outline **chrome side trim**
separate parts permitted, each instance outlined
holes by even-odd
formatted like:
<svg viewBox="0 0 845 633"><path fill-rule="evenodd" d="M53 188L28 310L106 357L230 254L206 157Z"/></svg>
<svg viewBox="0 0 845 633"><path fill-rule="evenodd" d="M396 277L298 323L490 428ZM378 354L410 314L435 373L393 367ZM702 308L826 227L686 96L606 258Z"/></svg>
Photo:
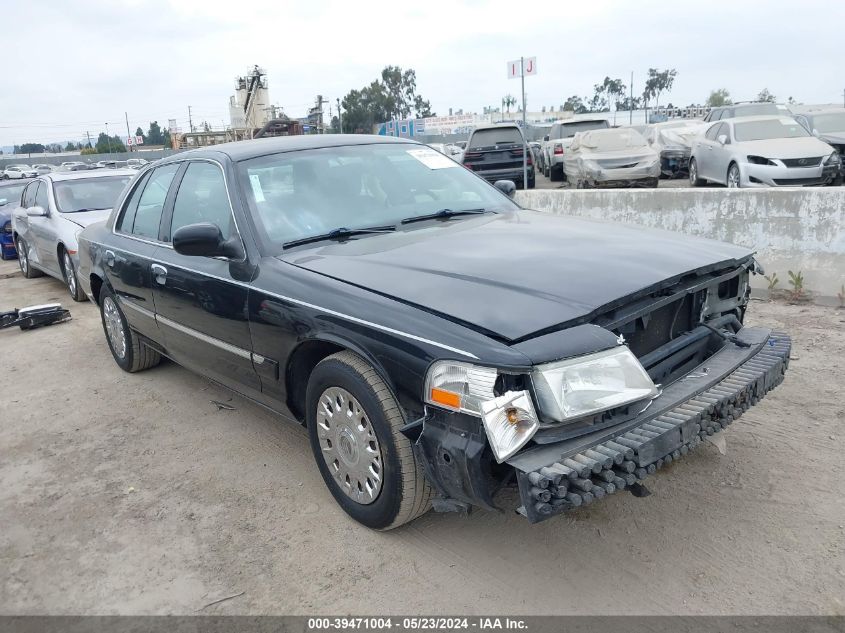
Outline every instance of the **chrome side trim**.
<svg viewBox="0 0 845 633"><path fill-rule="evenodd" d="M138 305L134 302L128 300L123 297L119 297L119 302L121 306L127 307L149 318L155 320L157 316L151 311Z"/></svg>
<svg viewBox="0 0 845 633"><path fill-rule="evenodd" d="M245 359L252 361L252 353L249 351L230 344L183 325L160 315L156 315L157 322L161 323L204 342Z"/></svg>

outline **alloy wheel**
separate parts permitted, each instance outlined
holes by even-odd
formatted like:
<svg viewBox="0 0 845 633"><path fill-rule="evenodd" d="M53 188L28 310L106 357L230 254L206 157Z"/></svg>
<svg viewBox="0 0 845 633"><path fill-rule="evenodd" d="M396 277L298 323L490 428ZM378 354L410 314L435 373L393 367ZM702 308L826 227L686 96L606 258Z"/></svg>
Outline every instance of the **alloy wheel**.
<svg viewBox="0 0 845 633"><path fill-rule="evenodd" d="M76 285L77 282L74 269L69 255L66 251L63 256L63 262L66 282L70 293L72 297L75 297L77 292Z"/></svg>
<svg viewBox="0 0 845 633"><path fill-rule="evenodd" d="M740 184L740 175L738 167L735 165L731 165L728 172L727 184L728 188L739 188Z"/></svg>
<svg viewBox="0 0 845 633"><path fill-rule="evenodd" d="M322 455L334 479L342 491L351 499L363 505L373 504L382 489L383 471L383 459L379 442L369 417L358 400L348 391L339 387L329 387L320 396L317 407L316 428Z"/></svg>
<svg viewBox="0 0 845 633"><path fill-rule="evenodd" d="M24 241L19 239L16 246L17 246L19 266L24 275L26 275L28 271L29 264L28 259L27 247Z"/></svg>
<svg viewBox="0 0 845 633"><path fill-rule="evenodd" d="M689 180L691 185L694 186L698 180L697 175L697 165L694 160L689 163Z"/></svg>
<svg viewBox="0 0 845 633"><path fill-rule="evenodd" d="M126 336L119 310L116 305L112 297L108 296L103 299L103 313L106 330L112 349L116 356L121 359L125 358L126 352Z"/></svg>

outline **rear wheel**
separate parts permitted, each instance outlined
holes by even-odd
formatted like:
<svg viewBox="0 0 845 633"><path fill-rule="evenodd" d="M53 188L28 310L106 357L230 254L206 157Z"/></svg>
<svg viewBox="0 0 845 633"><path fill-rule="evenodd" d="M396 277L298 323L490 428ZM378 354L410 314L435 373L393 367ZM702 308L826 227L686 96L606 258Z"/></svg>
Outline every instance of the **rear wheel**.
<svg viewBox="0 0 845 633"><path fill-rule="evenodd" d="M370 528L384 530L395 528L420 516L429 509L432 492L414 455L411 441L400 432L404 419L394 398L374 369L358 356L347 350L328 357L319 363L310 376L306 396L307 424L312 451L323 479L336 501L352 518Z"/></svg>
<svg viewBox="0 0 845 633"><path fill-rule="evenodd" d="M552 165L550 168L550 180L555 181L559 181L563 180L563 168Z"/></svg>
<svg viewBox="0 0 845 633"><path fill-rule="evenodd" d="M63 272L67 288L73 300L79 302L83 301L87 298L79 285L76 271L71 258L69 254L66 250L62 249L62 264Z"/></svg>
<svg viewBox="0 0 845 633"><path fill-rule="evenodd" d="M104 287L101 291L102 298L100 302L101 317L108 344L116 363L126 372L133 373L152 367L160 363L161 357L159 353L142 343L138 335L130 329L123 313L114 294Z"/></svg>
<svg viewBox="0 0 845 633"><path fill-rule="evenodd" d="M695 159L691 157L689 164L688 171L690 186L695 187L699 187L705 185L705 181L699 178L698 175L697 163Z"/></svg>
<svg viewBox="0 0 845 633"><path fill-rule="evenodd" d="M34 269L30 263L28 245L25 239L18 237L16 240L16 248L18 255L19 266L22 273L25 278L33 278L42 276L43 274L40 270Z"/></svg>

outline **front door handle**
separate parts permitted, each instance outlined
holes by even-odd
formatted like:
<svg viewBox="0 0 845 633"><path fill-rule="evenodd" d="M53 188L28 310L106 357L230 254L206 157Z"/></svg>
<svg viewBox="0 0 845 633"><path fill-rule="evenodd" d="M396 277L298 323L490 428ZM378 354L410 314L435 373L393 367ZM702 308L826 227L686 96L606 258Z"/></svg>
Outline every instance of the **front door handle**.
<svg viewBox="0 0 845 633"><path fill-rule="evenodd" d="M106 265L110 267L110 268L114 266L116 257L114 252L111 250L106 250L105 253L106 261Z"/></svg>
<svg viewBox="0 0 845 633"><path fill-rule="evenodd" d="M159 264L151 264L151 270L156 282L161 285L165 285L166 282L167 270L165 267Z"/></svg>

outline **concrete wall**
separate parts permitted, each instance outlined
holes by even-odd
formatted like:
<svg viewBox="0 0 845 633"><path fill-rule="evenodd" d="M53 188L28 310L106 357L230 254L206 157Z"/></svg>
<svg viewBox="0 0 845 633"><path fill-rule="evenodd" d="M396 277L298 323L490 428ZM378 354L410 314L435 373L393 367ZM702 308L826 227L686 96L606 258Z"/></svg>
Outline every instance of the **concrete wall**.
<svg viewBox="0 0 845 633"><path fill-rule="evenodd" d="M776 271L781 281L778 288L788 288L788 270L803 272L807 289L824 302L837 302L836 296L845 282L845 187L730 190L724 188L591 190L543 190L517 191L516 200L524 207L551 213L580 216L659 228L735 243L755 250L768 275ZM767 282L760 276L754 276L751 286L758 290L767 288Z"/></svg>

